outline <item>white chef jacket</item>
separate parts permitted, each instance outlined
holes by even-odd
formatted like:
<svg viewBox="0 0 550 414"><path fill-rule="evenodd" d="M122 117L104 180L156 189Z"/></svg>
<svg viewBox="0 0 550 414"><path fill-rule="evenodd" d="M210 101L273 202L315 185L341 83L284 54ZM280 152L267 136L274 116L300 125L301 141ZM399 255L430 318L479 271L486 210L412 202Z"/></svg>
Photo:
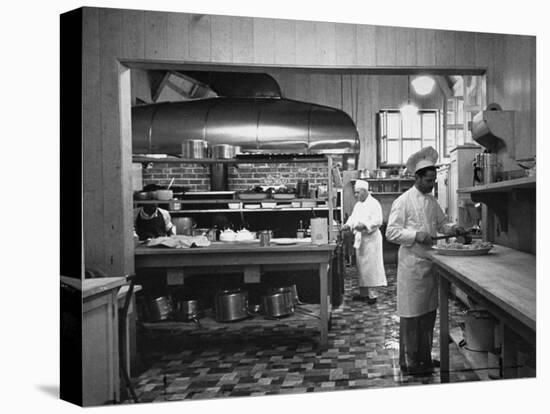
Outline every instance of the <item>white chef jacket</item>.
<svg viewBox="0 0 550 414"><path fill-rule="evenodd" d="M439 233L449 234L454 223L450 223L437 201L431 194L423 194L414 186L393 202L386 231L387 240L400 245L398 256L397 285L397 312L400 317L416 317L436 309L438 305L438 290L437 279L432 268L432 262L426 257L426 251L429 247L415 241L416 233L423 231L434 237Z"/></svg>
<svg viewBox="0 0 550 414"><path fill-rule="evenodd" d="M367 198L362 202L358 201L354 207L351 215L345 224L352 228L355 236L355 241L354 246L356 250L356 256L360 287L365 287L386 286L387 284L383 261L382 238L379 228L383 223L382 209L380 204L370 193ZM356 224L363 224L367 227L366 230L360 231L355 230Z"/></svg>

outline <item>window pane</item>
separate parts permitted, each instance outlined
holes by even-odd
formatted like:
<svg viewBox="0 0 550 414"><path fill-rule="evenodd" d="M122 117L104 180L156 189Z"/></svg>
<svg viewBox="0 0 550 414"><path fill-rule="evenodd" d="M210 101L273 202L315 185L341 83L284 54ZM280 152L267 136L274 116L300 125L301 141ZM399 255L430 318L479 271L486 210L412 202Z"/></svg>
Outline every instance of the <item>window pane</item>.
<svg viewBox="0 0 550 414"><path fill-rule="evenodd" d="M447 153L456 146L456 130L447 130Z"/></svg>
<svg viewBox="0 0 550 414"><path fill-rule="evenodd" d="M418 151L421 149L421 141L419 140L404 140L403 143L403 160L408 160L409 156Z"/></svg>
<svg viewBox="0 0 550 414"><path fill-rule="evenodd" d="M400 137L400 114L398 113L388 113L387 116L387 134L388 138L394 138L396 139Z"/></svg>
<svg viewBox="0 0 550 414"><path fill-rule="evenodd" d="M403 118L403 138L419 138L421 135L421 118L419 114L414 116L406 117Z"/></svg>
<svg viewBox="0 0 550 414"><path fill-rule="evenodd" d="M463 130L464 129L457 129L456 132L456 145L461 145L464 143Z"/></svg>
<svg viewBox="0 0 550 414"><path fill-rule="evenodd" d="M425 139L436 139L436 130L437 128L436 115L433 113L422 114L422 137Z"/></svg>
<svg viewBox="0 0 550 414"><path fill-rule="evenodd" d="M381 154L380 153L381 158L380 162L383 164L387 163L387 140L384 138L382 138L380 142L380 146Z"/></svg>
<svg viewBox="0 0 550 414"><path fill-rule="evenodd" d="M387 150L387 155L388 163L391 164L401 164L399 145L399 141L388 141Z"/></svg>

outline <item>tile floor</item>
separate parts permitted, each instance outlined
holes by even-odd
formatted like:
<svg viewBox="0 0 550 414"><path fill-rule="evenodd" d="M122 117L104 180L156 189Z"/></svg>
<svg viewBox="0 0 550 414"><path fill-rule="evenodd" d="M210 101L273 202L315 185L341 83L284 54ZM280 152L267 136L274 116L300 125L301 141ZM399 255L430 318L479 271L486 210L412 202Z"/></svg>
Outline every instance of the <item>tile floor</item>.
<svg viewBox="0 0 550 414"><path fill-rule="evenodd" d="M244 396L253 396L402 386L440 383L439 372L425 377L415 377L401 374L398 361L398 342L399 320L395 313L396 305L396 267L391 265L387 269L388 287L380 289L378 302L373 305L352 301L351 297L357 293L356 267L346 267L344 302L340 307L333 310L328 349L322 352L317 350L318 330L298 323L290 324L284 321L280 324L267 326L258 325L244 329L232 329L230 325L216 330L198 329L182 332L155 330L145 330L141 344L147 351L142 353L142 361L146 368L141 374L132 379L140 402L152 402ZM469 369L455 347L451 345L451 382L478 381L477 375ZM451 327L463 322L463 310L458 302L450 301ZM438 321L436 321L433 355L439 355Z"/></svg>

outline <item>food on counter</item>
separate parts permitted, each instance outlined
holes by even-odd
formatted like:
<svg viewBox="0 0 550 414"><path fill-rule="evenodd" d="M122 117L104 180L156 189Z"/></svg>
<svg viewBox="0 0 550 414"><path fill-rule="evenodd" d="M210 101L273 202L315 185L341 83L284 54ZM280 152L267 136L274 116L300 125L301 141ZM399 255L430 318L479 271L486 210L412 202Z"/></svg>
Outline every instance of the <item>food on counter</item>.
<svg viewBox="0 0 550 414"><path fill-rule="evenodd" d="M439 249L451 249L468 250L472 250L487 249L493 246L491 242L476 241L470 244L459 243L455 241L450 241L452 242L438 244L437 247Z"/></svg>

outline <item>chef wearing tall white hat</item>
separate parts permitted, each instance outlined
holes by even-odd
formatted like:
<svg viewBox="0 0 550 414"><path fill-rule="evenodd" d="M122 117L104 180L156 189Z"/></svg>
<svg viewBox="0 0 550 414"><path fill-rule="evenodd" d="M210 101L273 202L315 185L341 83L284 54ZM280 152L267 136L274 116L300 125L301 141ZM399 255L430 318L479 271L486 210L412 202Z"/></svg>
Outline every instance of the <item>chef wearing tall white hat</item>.
<svg viewBox="0 0 550 414"><path fill-rule="evenodd" d="M415 183L413 187L393 201L386 231L386 240L400 245L398 256L397 283L397 311L400 318L400 365L403 372L413 374L424 374L433 372L434 362L431 355L434 328L438 303L437 275L433 271L432 262L426 257L426 251L432 244L432 239L437 233L450 234L464 234L464 229L449 221L435 198L431 193L436 179L436 163L439 155L433 147L426 147L409 157L406 166L408 172L415 174Z"/></svg>
<svg viewBox="0 0 550 414"><path fill-rule="evenodd" d="M344 229L351 229L354 233L355 238L354 242L359 280L359 294L352 299L366 302L370 304L375 303L377 297L374 288L381 286L387 286L387 282L383 262L382 239L382 235L379 228L382 224L383 218L381 205L369 192L369 186L367 181L361 180L357 180L355 184L355 194L358 200L354 207L351 215L344 225Z"/></svg>

